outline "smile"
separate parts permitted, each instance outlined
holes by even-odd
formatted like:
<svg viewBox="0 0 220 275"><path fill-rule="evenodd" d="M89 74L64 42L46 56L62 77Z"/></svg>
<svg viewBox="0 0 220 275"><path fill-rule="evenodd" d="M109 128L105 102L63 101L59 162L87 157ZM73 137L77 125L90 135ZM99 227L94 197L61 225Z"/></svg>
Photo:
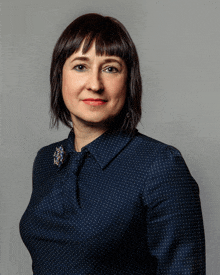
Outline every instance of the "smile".
<svg viewBox="0 0 220 275"><path fill-rule="evenodd" d="M97 99L89 98L88 99L84 99L83 102L86 104L95 106L102 105L106 104L108 102L106 101L101 99Z"/></svg>

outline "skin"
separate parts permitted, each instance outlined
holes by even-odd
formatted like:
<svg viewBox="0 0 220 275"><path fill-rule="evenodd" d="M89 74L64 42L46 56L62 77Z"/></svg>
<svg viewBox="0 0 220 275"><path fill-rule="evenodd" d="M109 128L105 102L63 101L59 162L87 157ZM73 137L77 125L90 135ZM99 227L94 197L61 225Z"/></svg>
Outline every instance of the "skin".
<svg viewBox="0 0 220 275"><path fill-rule="evenodd" d="M63 67L62 78L62 92L64 103L70 112L75 134L75 150L80 152L82 147L91 142L106 131L106 120L114 117L120 112L124 105L126 97L126 92L127 68L125 62L120 57L114 56L109 56L105 55L101 56L96 55L95 46L94 41L89 50L84 55L82 52L83 44L79 50L71 55L66 61ZM93 99L99 99L103 101L90 101L91 97Z"/></svg>

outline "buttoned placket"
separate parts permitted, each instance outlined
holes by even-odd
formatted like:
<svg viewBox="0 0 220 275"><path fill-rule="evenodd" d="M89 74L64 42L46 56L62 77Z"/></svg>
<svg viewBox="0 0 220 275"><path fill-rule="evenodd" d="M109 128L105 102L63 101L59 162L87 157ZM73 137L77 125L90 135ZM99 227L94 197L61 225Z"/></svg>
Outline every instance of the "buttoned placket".
<svg viewBox="0 0 220 275"><path fill-rule="evenodd" d="M68 215L80 209L80 195L78 183L78 176L88 152L89 151L85 148L80 152L70 152L68 155L68 167L66 175L64 179L63 186L63 192L64 212L67 216Z"/></svg>

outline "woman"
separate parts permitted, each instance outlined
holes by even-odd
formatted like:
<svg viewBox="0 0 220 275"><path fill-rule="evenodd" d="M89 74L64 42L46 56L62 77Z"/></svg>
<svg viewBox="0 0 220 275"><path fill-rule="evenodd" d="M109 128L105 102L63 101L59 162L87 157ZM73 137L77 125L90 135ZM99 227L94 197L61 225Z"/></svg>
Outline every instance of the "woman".
<svg viewBox="0 0 220 275"><path fill-rule="evenodd" d="M67 139L45 147L38 152L33 168L33 190L31 200L20 222L21 236L31 255L33 262L33 271L35 275L48 274L177 274L205 274L205 251L203 226L198 187L191 175L179 151L172 147L138 133L136 128L141 116L141 95L142 91L138 57L135 47L128 33L122 24L115 19L95 14L86 14L73 21L60 36L53 53L51 68L51 109L53 126L58 126L59 120L72 129Z"/></svg>

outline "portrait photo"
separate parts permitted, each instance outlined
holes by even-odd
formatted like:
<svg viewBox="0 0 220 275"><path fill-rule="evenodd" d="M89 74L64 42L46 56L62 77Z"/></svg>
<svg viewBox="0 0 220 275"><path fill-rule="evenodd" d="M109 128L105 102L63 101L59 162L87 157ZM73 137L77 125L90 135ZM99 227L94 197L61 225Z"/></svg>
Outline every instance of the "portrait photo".
<svg viewBox="0 0 220 275"><path fill-rule="evenodd" d="M0 205L0 274L5 275L99 275L145 274L158 275L218 275L220 268L220 91L220 2L204 0L136 0L90 0L81 1L77 0L0 0L0 144L1 148Z"/></svg>

